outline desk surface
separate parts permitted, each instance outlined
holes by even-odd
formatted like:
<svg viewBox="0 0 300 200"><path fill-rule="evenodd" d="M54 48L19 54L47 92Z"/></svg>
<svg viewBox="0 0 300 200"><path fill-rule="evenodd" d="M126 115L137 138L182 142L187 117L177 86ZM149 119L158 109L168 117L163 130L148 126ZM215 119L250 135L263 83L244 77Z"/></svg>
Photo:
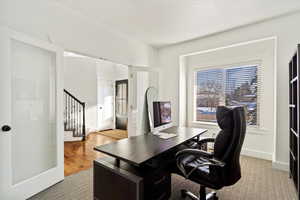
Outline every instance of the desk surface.
<svg viewBox="0 0 300 200"><path fill-rule="evenodd" d="M150 133L145 135L142 135L125 139L120 140L109 144L99 146L94 148L94 150L101 152L124 161L134 165L138 166L160 154L165 152L185 142L206 132L206 129L193 128L181 127L172 127L163 131L164 132L171 133L175 133L178 135L172 138L166 139L162 139Z"/></svg>

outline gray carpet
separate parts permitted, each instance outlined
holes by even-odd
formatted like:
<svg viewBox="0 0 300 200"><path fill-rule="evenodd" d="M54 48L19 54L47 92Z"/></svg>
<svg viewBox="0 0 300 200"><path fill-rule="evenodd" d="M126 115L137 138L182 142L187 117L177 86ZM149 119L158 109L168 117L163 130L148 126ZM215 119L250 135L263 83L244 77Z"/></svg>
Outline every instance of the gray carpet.
<svg viewBox="0 0 300 200"><path fill-rule="evenodd" d="M293 183L289 178L287 172L272 169L271 162L247 157L242 157L241 161L242 169L242 178L238 183L231 187L224 188L218 192L219 199L223 200L297 200L296 192ZM66 177L64 181L55 185L33 197L29 200L92 200L92 169L84 171L77 174ZM198 185L176 175L172 175L172 195L171 200L180 200L180 189L184 188L196 193L199 189ZM127 200L125 196L123 200Z"/></svg>

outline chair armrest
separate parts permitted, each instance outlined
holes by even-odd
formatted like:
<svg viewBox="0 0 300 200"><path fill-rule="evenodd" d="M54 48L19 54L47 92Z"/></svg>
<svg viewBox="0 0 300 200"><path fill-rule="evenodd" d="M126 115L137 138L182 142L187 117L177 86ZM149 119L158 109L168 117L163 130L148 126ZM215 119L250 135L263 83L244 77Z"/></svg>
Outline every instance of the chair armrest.
<svg viewBox="0 0 300 200"><path fill-rule="evenodd" d="M219 160L215 158L210 159L209 160L212 164L211 165L222 167L226 166L225 165L225 162Z"/></svg>
<svg viewBox="0 0 300 200"><path fill-rule="evenodd" d="M196 142L200 145L200 146L206 143L210 142L214 143L215 142L215 138L206 138L202 139Z"/></svg>
<svg viewBox="0 0 300 200"><path fill-rule="evenodd" d="M213 158L213 153L210 153L202 150L196 149L186 149L182 150L176 153L176 159L181 156L192 155L194 155L198 157L211 158Z"/></svg>
<svg viewBox="0 0 300 200"><path fill-rule="evenodd" d="M213 154L208 152L196 149L185 149L180 151L176 154L177 166L181 172L182 172L186 179L187 178L194 172L194 171L198 169L198 167L207 166L211 166L224 167L226 163L223 162L213 157ZM184 164L180 161L183 160L179 157L190 156L188 155L193 155L200 158L200 159L204 162L200 163L191 170L188 173L186 170Z"/></svg>

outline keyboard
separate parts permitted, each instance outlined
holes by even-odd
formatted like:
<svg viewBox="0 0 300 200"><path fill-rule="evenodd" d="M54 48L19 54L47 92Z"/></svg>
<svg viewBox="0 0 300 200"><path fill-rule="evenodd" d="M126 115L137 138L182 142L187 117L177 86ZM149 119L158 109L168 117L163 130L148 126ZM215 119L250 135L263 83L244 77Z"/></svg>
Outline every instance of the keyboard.
<svg viewBox="0 0 300 200"><path fill-rule="evenodd" d="M177 134L168 133L160 132L159 132L158 136L162 139L167 139L172 138L177 136Z"/></svg>

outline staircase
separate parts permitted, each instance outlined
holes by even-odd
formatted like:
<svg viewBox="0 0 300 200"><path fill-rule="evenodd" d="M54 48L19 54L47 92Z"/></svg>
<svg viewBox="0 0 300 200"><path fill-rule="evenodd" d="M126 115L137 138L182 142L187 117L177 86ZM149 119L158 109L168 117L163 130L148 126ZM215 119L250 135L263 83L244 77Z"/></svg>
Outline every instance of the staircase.
<svg viewBox="0 0 300 200"><path fill-rule="evenodd" d="M66 90L64 90L64 131L65 131L64 135L65 141L84 141L85 139L86 134L85 121L85 103L80 101L76 97Z"/></svg>

